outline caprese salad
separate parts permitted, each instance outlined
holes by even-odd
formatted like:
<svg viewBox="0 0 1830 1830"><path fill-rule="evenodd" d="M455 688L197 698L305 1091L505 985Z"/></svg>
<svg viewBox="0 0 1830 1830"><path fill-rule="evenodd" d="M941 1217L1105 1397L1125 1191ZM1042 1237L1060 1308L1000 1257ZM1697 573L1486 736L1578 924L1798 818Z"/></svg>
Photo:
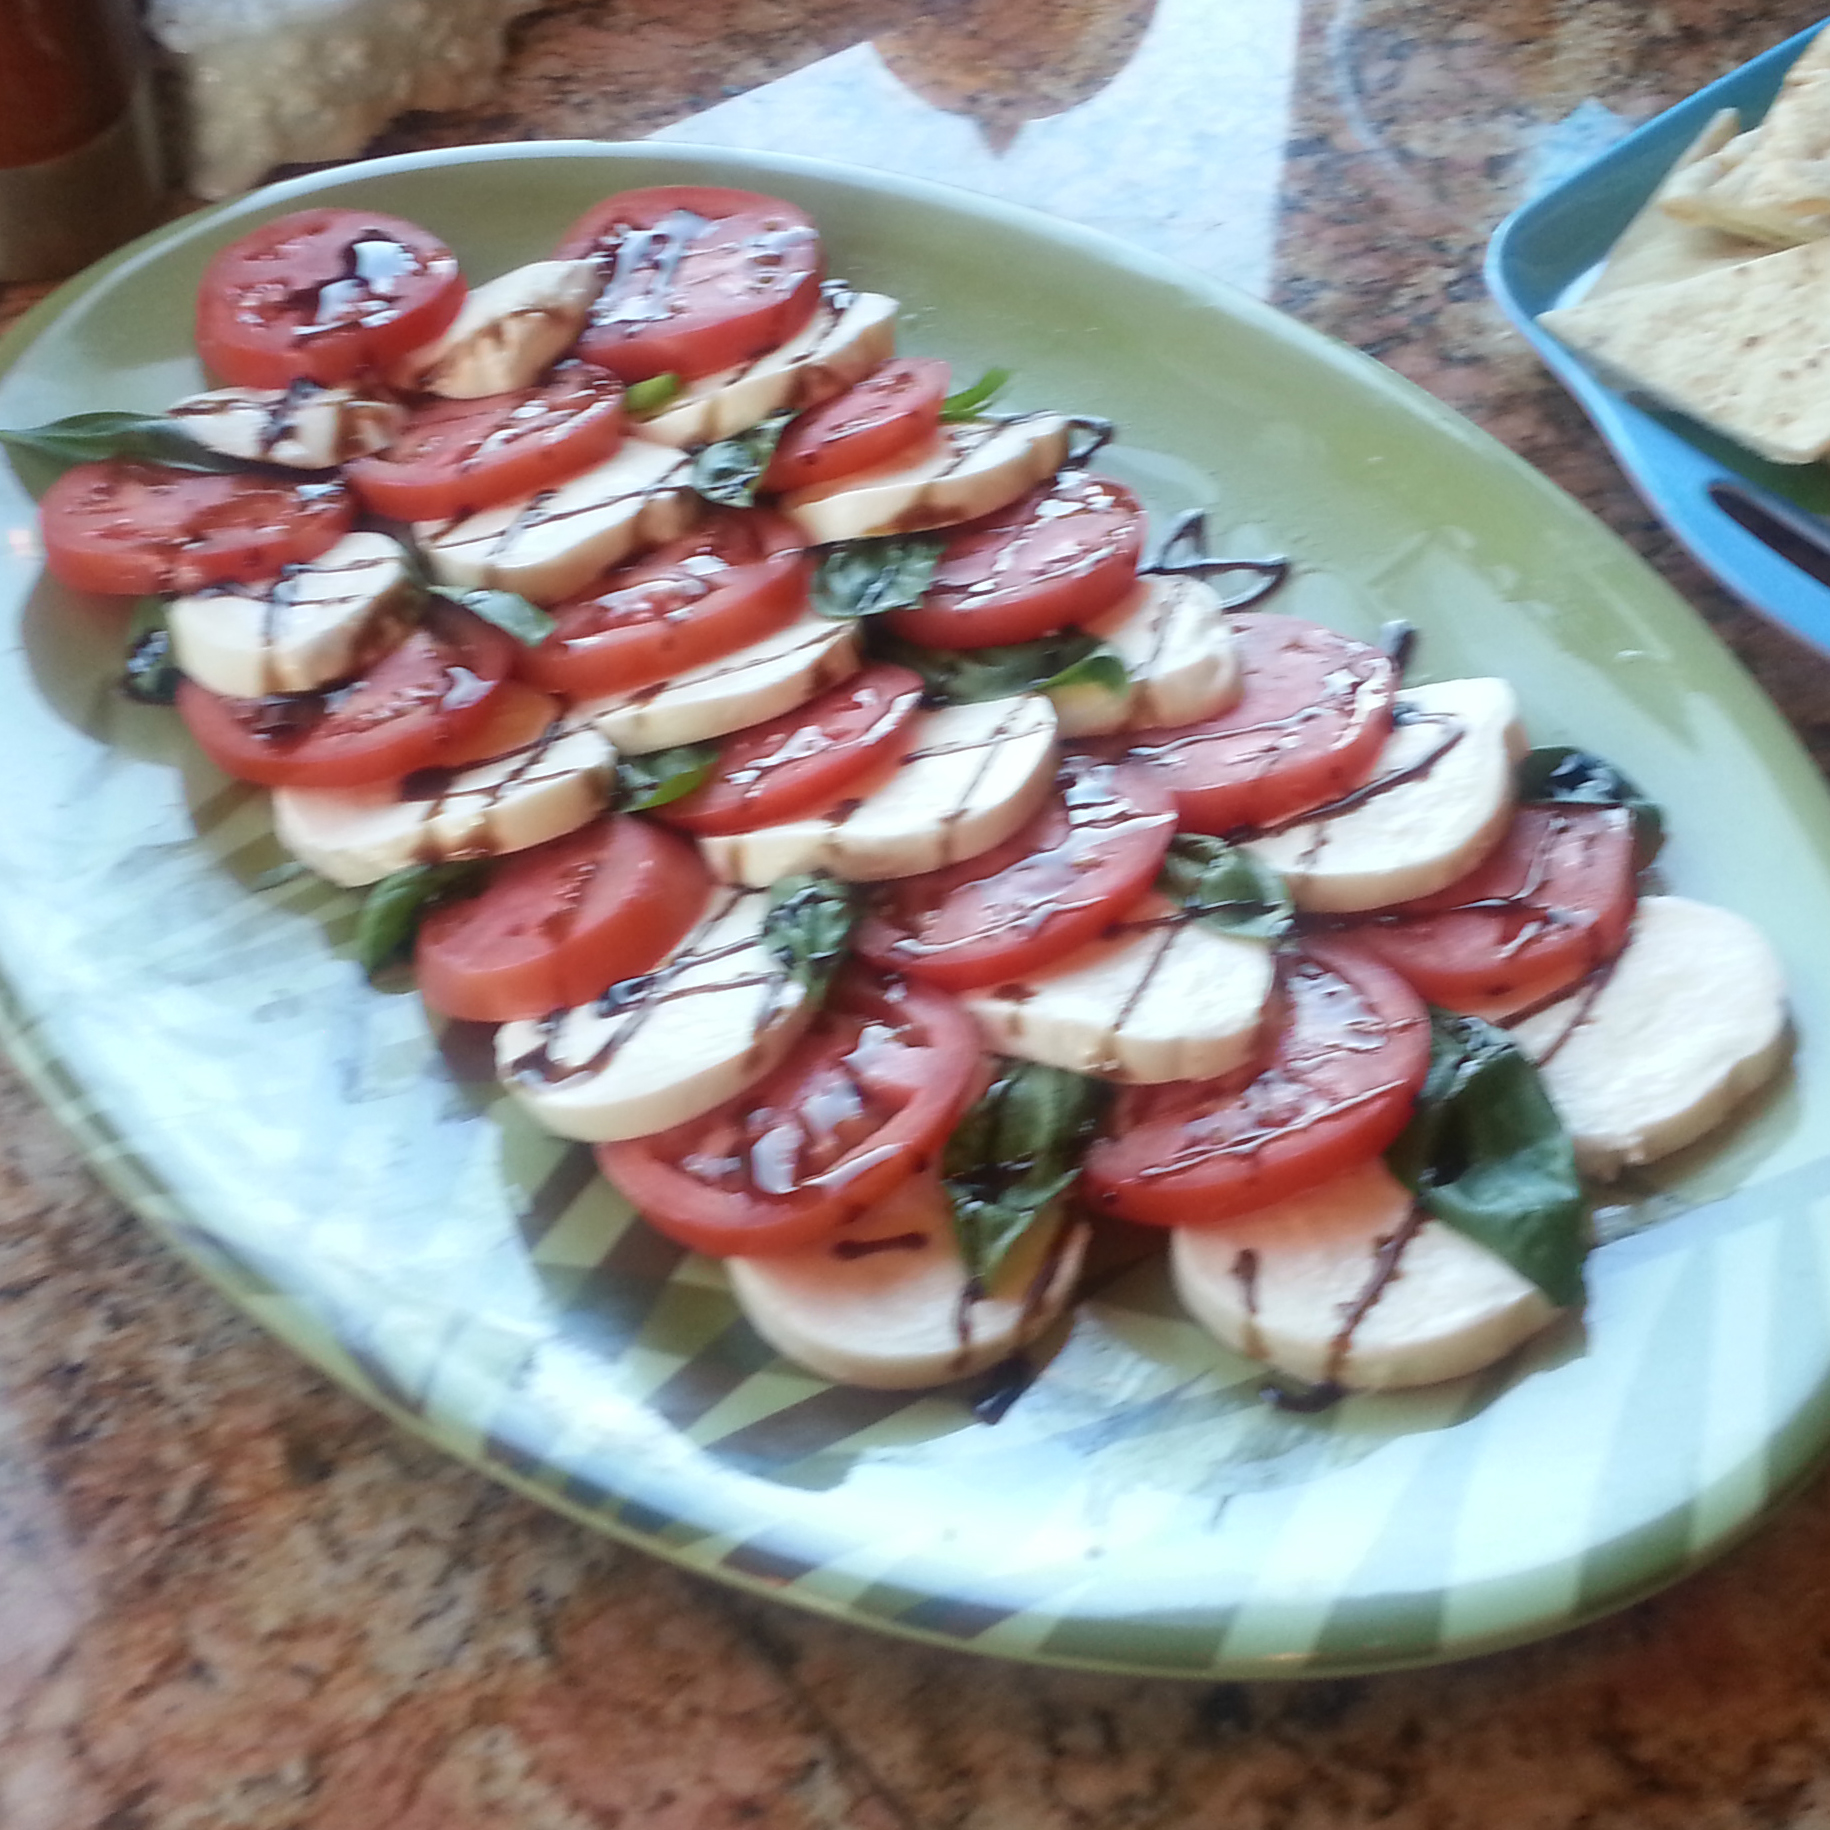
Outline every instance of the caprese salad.
<svg viewBox="0 0 1830 1830"><path fill-rule="evenodd" d="M543 1126L582 1142L649 1225L726 1263L738 1303L780 1352L829 1378L891 1388L938 1384L1009 1362L1062 1316L1099 1228L1161 1229L1187 1311L1223 1341L1317 1392L1435 1382L1499 1358L1582 1297L1584 1186L1701 1137L1778 1067L1787 1045L1783 989L1770 948L1739 915L1639 889L1658 819L1619 772L1585 752L1530 750L1511 687L1493 677L1404 685L1402 641L1373 645L1276 611L1283 561L1210 558L1194 517L1150 539L1139 499L1093 466L1106 428L1063 410L1000 411L998 373L958 390L945 361L895 354L896 301L829 278L818 228L787 201L724 188L659 187L606 198L537 262L474 284L425 228L370 210L315 208L267 222L214 257L197 299L197 352L219 385L151 418L102 413L0 435L22 468L62 466L40 501L47 566L73 588L142 598L128 689L169 700L214 763L272 791L275 832L302 866L365 895L360 945L371 968L408 953L424 1002L447 1018L493 1025L500 1081Z"/></svg>

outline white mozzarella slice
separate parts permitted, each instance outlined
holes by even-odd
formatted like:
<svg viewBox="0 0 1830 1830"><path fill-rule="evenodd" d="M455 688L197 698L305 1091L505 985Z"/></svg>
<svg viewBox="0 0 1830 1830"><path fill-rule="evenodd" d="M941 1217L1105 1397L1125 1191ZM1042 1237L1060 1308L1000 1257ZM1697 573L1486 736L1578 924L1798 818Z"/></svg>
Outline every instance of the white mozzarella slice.
<svg viewBox="0 0 1830 1830"><path fill-rule="evenodd" d="M1114 609L1082 626L1116 653L1130 677L1129 691L1113 694L1097 686L1077 685L1051 691L1064 736L1096 735L1122 730L1179 726L1215 716L1231 707L1241 695L1242 678L1236 640L1218 594L1202 580L1171 575L1145 575Z"/></svg>
<svg viewBox="0 0 1830 1830"><path fill-rule="evenodd" d="M823 302L807 326L786 343L751 362L690 382L663 411L641 422L642 437L671 446L687 447L732 437L779 411L802 411L836 396L872 372L894 354L897 301L882 294L849 294L839 305Z"/></svg>
<svg viewBox="0 0 1830 1830"><path fill-rule="evenodd" d="M1266 942L1224 934L1184 915L1175 904L1153 893L1099 939L1072 953L1051 969L1015 983L959 994L992 1051L1126 1082L1150 1084L1223 1075L1242 1064L1251 1053L1274 978L1271 949Z"/></svg>
<svg viewBox="0 0 1830 1830"><path fill-rule="evenodd" d="M219 389L185 398L166 411L188 437L212 450L231 457L292 468L327 469L385 447L398 434L407 410L396 402L369 397L348 388L330 388L302 380L282 389Z"/></svg>
<svg viewBox="0 0 1830 1830"><path fill-rule="evenodd" d="M759 887L802 871L821 870L850 881L875 881L917 874L975 856L1010 837L1045 801L1055 778L1055 715L1046 697L1029 694L919 714L909 751L866 792L820 815L701 841L702 852L715 876Z"/></svg>
<svg viewBox="0 0 1830 1830"><path fill-rule="evenodd" d="M497 1071L505 1086L545 1127L564 1137L600 1143L648 1135L700 1116L763 1076L780 1061L812 1015L805 989L763 940L767 896L728 890L716 891L706 916L670 958L654 972L617 989L624 994L607 1010L601 1002L582 1005L539 1021L505 1023L496 1038Z"/></svg>
<svg viewBox="0 0 1830 1830"><path fill-rule="evenodd" d="M593 721L621 751L635 755L718 737L790 711L856 672L862 663L856 624L808 615L765 638L650 687L576 703L570 715L572 722Z"/></svg>
<svg viewBox="0 0 1830 1830"><path fill-rule="evenodd" d="M1675 897L1646 897L1639 903L1627 945L1612 966L1566 999L1515 1024L1511 1034L1538 1065L1545 1089L1572 1136L1580 1168L1606 1179L1679 1149L1714 1128L1746 1097L1775 1074L1788 1053L1782 972L1767 940L1751 922L1729 911Z"/></svg>
<svg viewBox="0 0 1830 1830"><path fill-rule="evenodd" d="M832 483L784 496L777 505L816 544L948 526L994 512L1057 472L1067 456L1069 422L1058 414L1038 413L1002 420L976 420L947 425L914 457L906 454Z"/></svg>
<svg viewBox="0 0 1830 1830"><path fill-rule="evenodd" d="M616 754L602 734L588 727L569 731L554 725L535 743L455 771L424 770L402 782L338 790L279 788L273 794L275 835L294 857L333 882L350 888L371 883L412 864L497 856L525 849L579 827L606 807Z"/></svg>
<svg viewBox="0 0 1830 1830"><path fill-rule="evenodd" d="M419 594L411 581L404 548L384 534L359 532L348 535L316 560L287 567L277 581L219 586L174 600L167 613L175 658L186 676L214 692L245 698L308 691L351 677L394 646L410 625L409 613Z"/></svg>
<svg viewBox="0 0 1830 1830"><path fill-rule="evenodd" d="M1401 691L1397 696L1397 724L1380 754L1372 776L1340 809L1246 842L1250 851L1285 876L1298 909L1336 913L1378 908L1431 893L1470 871L1502 837L1515 805L1514 767L1527 747L1514 693L1504 680L1487 678L1455 680Z"/></svg>
<svg viewBox="0 0 1830 1830"><path fill-rule="evenodd" d="M823 1377L850 1385L889 1390L920 1389L978 1373L1004 1360L1049 1328L1067 1305L1085 1255L1086 1229L1077 1225L1054 1237L1042 1228L1035 1243L1021 1240L989 1293L973 1298L955 1239L948 1200L936 1177L915 1177L831 1241L801 1253L725 1261L733 1292L754 1329L783 1356Z"/></svg>
<svg viewBox="0 0 1830 1830"><path fill-rule="evenodd" d="M554 603L586 585L602 570L640 550L678 537L697 519L699 500L687 484L691 460L681 452L632 436L608 460L550 490L478 512L458 521L415 524L415 536L439 582L462 589L494 587L516 592L538 603Z"/></svg>
<svg viewBox="0 0 1830 1830"><path fill-rule="evenodd" d="M409 354L389 373L391 384L449 398L474 399L531 386L576 339L603 284L603 274L592 260L549 260L524 265L470 290L455 319L438 338Z"/></svg>
<svg viewBox="0 0 1830 1830"><path fill-rule="evenodd" d="M1212 1227L1174 1229L1169 1256L1176 1290L1193 1317L1226 1345L1305 1381L1357 1390L1411 1387L1463 1376L1503 1357L1550 1322L1557 1312L1539 1289L1487 1249L1434 1219L1414 1217L1411 1194L1376 1159L1300 1195Z"/></svg>

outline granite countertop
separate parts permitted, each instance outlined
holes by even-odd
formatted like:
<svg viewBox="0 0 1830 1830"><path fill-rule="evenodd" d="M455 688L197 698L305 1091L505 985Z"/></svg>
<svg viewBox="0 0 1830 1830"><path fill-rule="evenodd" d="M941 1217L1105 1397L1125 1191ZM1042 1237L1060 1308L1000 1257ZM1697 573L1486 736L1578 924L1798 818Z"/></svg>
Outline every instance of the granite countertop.
<svg viewBox="0 0 1830 1830"><path fill-rule="evenodd" d="M1561 1639L1442 1670L1281 1686L1174 1684L1030 1670L880 1638L704 1583L547 1514L410 1440L312 1373L195 1279L91 1180L31 1093L0 1070L0 1830L720 1830L730 1825L867 1830L1343 1830L1382 1822L1440 1830L1733 1830L1830 1822L1830 1486L1820 1479L1725 1559L1671 1591ZM1830 762L1830 666L1732 606L1658 530L1581 417L1487 301L1478 272L1484 241L1506 211L1573 160L1814 19L1810 7L1505 0L1472 10L1414 0L1163 0L1125 5L1092 0L701 0L569 0L521 21L500 93L484 108L398 121L372 150L543 137L669 137L822 153L981 187L1116 231L1234 282L1388 362L1538 465L1632 543L1722 632L1821 758Z"/></svg>

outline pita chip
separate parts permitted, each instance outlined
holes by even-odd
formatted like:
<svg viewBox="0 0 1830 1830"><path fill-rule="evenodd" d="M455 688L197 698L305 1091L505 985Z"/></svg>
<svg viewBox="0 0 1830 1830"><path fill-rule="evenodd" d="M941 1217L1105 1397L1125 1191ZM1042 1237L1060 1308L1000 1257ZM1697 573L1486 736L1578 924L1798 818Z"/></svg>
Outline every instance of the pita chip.
<svg viewBox="0 0 1830 1830"><path fill-rule="evenodd" d="M1762 123L1685 168L1660 202L1675 218L1783 247L1830 235L1830 31L1821 32L1793 63Z"/></svg>
<svg viewBox="0 0 1830 1830"><path fill-rule="evenodd" d="M1538 323L1598 369L1611 384L1641 392L1663 406L1688 415L1776 463L1814 462L1830 448L1830 240L1805 244L1663 285L1634 287L1542 314Z"/></svg>
<svg viewBox="0 0 1830 1830"><path fill-rule="evenodd" d="M1661 202L1684 171L1720 150L1736 134L1740 120L1734 109L1719 110L1678 159L1666 179L1618 237L1584 297L1590 299L1633 286L1666 283L1771 252L1769 243L1750 241L1701 224L1681 220L1663 209Z"/></svg>

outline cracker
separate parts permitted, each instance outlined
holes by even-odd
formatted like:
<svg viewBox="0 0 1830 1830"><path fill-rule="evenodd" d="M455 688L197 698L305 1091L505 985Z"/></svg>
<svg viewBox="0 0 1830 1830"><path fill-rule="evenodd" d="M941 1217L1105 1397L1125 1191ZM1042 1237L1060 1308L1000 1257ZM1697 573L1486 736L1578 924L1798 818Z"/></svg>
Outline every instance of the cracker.
<svg viewBox="0 0 1830 1830"><path fill-rule="evenodd" d="M1808 463L1830 451L1830 312L1830 241L1816 241L1662 285L1633 287L1541 315L1540 324L1619 385L1638 390L1778 463Z"/></svg>

